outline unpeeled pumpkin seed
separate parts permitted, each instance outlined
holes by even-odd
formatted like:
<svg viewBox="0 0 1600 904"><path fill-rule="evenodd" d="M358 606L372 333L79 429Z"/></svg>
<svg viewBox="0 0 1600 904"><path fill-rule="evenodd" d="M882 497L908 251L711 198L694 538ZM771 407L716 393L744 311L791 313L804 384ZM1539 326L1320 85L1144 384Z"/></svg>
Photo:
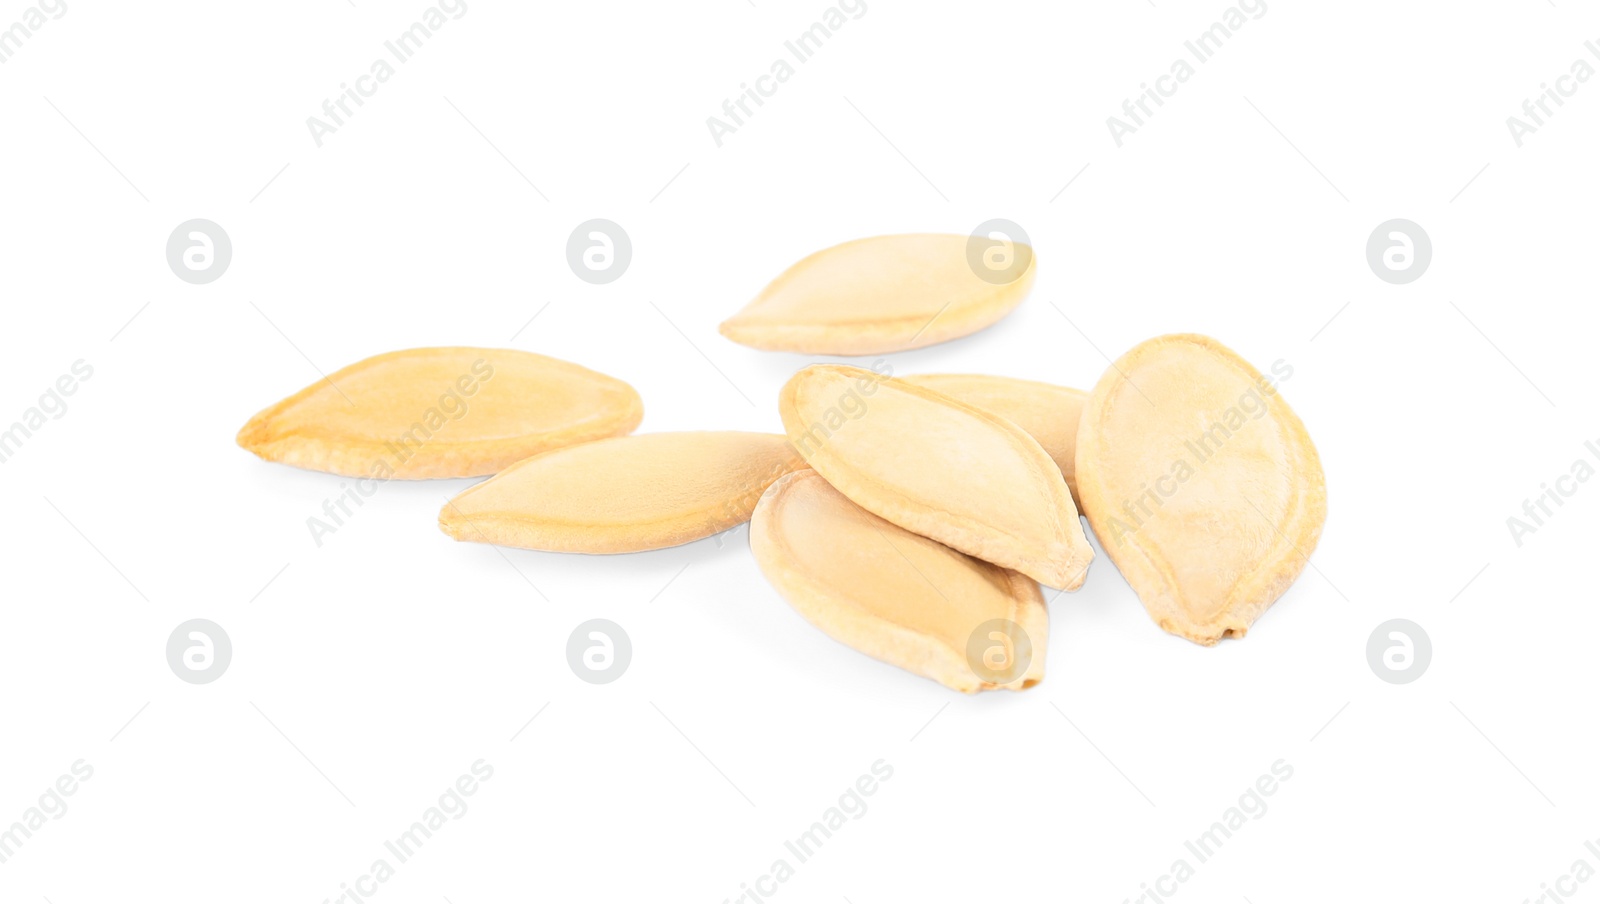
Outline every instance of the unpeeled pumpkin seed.
<svg viewBox="0 0 1600 904"><path fill-rule="evenodd" d="M1093 554L1059 468L1036 440L1010 421L931 390L855 367L815 364L792 377L780 392L780 414L792 444L815 470L855 504L895 524L986 561L1021 572L1051 586L1072 590L1080 587Z"/></svg>
<svg viewBox="0 0 1600 904"><path fill-rule="evenodd" d="M969 256L972 239L964 235L917 234L880 236L852 241L814 253L790 267L757 295L743 310L720 325L721 334L734 341L758 349L832 355L869 355L920 348L974 333L995 323L1012 310L1030 290L1035 271L1031 246L1011 244L1008 266L986 280Z"/></svg>
<svg viewBox="0 0 1600 904"><path fill-rule="evenodd" d="M1326 514L1326 488L1318 455L1302 423L1269 380L1232 351L1202 335L1170 335L1143 342L1120 358L1101 378L1084 406L1077 441L1077 481L1085 512L1102 545L1154 619L1166 631L1208 646L1227 636L1243 637L1259 615L1285 592L1302 570L1320 535ZM1274 366L1280 380L1293 372Z"/></svg>
<svg viewBox="0 0 1600 904"><path fill-rule="evenodd" d="M621 553L669 547L707 537L745 522L763 492L774 480L804 465L782 435L734 432L678 432L619 437L559 449L525 460L458 495L439 511L441 530L457 539L549 551L591 553Z"/></svg>
<svg viewBox="0 0 1600 904"><path fill-rule="evenodd" d="M568 362L518 350L449 347L404 350L372 357L342 369L255 415L238 433L237 444L266 460L353 477L434 478L482 476L549 449L629 433L643 418L640 397L627 383Z"/></svg>
<svg viewBox="0 0 1600 904"><path fill-rule="evenodd" d="M1038 584L1024 576L965 555L935 541L903 529L858 507L812 470L802 470L779 479L762 496L752 520L749 543L765 576L800 614L835 639L869 655L967 693L996 688L1024 689L1042 681L1048 618Z"/></svg>
<svg viewBox="0 0 1600 904"><path fill-rule="evenodd" d="M1088 394L1083 391L1041 382L980 374L921 374L901 376L897 379L944 394L972 406L1010 420L1034 438L1059 467L1076 504L1081 512L1081 501L1076 490L1075 469L1076 437L1081 410Z"/></svg>

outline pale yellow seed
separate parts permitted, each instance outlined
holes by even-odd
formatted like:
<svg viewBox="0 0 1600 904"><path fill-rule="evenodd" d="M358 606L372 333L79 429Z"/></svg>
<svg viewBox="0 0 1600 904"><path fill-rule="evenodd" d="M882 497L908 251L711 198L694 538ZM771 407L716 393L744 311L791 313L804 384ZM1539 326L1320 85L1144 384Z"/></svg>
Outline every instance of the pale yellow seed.
<svg viewBox="0 0 1600 904"><path fill-rule="evenodd" d="M939 393L858 368L818 364L798 372L780 393L780 413L792 443L813 468L856 504L893 523L981 559L1021 572L1054 587L1079 588L1093 554L1060 470L1037 441L1012 422Z"/></svg>
<svg viewBox="0 0 1600 904"><path fill-rule="evenodd" d="M729 432L680 432L619 437L555 450L522 462L458 495L441 509L438 520L442 531L457 539L540 550L588 553L621 553L669 547L707 537L747 521L759 497L774 480L803 465L784 437L772 434Z"/></svg>
<svg viewBox="0 0 1600 904"><path fill-rule="evenodd" d="M376 356L342 369L255 415L238 433L237 443L265 460L347 476L380 479L465 477L491 474L529 456L555 448L631 432L643 418L640 397L627 383L568 362L517 350L451 347L410 349Z"/></svg>
<svg viewBox="0 0 1600 904"><path fill-rule="evenodd" d="M1086 514L1101 544L1162 629L1207 646L1226 636L1244 636L1256 619L1292 585L1315 547L1326 516L1326 489L1319 457L1303 425L1275 387L1293 371L1279 361L1270 380L1217 341L1197 335L1172 335L1150 340L1132 349L1106 371L1084 406L1077 442L1077 481Z"/></svg>
<svg viewBox="0 0 1600 904"><path fill-rule="evenodd" d="M1022 575L973 558L875 516L851 502L812 470L802 470L778 480L762 497L751 524L750 546L765 576L803 617L837 640L868 655L966 693L997 688L1024 689L1042 681L1049 619L1037 584Z"/></svg>
<svg viewBox="0 0 1600 904"><path fill-rule="evenodd" d="M930 389L1012 421L1036 440L1061 470L1075 503L1081 511L1075 478L1076 437L1081 410L1088 394L1083 391L1041 382L981 374L919 374L898 376L900 380Z"/></svg>
<svg viewBox="0 0 1600 904"><path fill-rule="evenodd" d="M833 355L869 355L914 349L965 336L992 325L1012 310L1030 291L1035 273L1032 248L1021 244L984 245L976 257L968 235L915 234L882 236L848 242L816 253L793 265L758 294L744 309L721 324L720 331L730 340L759 349Z"/></svg>

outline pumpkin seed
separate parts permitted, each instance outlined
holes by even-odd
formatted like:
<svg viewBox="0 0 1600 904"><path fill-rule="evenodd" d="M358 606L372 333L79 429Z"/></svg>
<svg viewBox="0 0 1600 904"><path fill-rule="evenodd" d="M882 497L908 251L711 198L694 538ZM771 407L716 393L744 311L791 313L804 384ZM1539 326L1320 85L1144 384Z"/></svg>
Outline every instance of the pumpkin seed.
<svg viewBox="0 0 1600 904"><path fill-rule="evenodd" d="M751 526L750 546L763 573L800 614L835 639L873 657L967 693L993 688L1024 689L1042 681L1048 617L1037 583L1019 574L971 557L884 520L857 506L812 470L801 470L777 480L759 501Z"/></svg>
<svg viewBox="0 0 1600 904"><path fill-rule="evenodd" d="M815 365L799 371L780 393L780 413L792 443L813 468L853 502L884 519L976 557L1021 572L1051 586L1074 590L1082 584L1092 554L1061 472L1037 441L1010 421L928 389L847 365Z"/></svg>
<svg viewBox="0 0 1600 904"><path fill-rule="evenodd" d="M455 539L549 551L592 553L620 553L669 547L707 537L747 521L762 492L777 478L804 465L784 437L773 434L730 432L680 432L618 437L554 450L518 463L489 480L467 489L444 506L439 515L440 528Z"/></svg>
<svg viewBox="0 0 1600 904"><path fill-rule="evenodd" d="M1101 378L1085 404L1077 439L1076 476L1085 512L1102 545L1162 629L1207 646L1227 636L1243 637L1260 614L1283 594L1301 572L1320 535L1326 514L1326 489L1319 457L1304 427L1269 379L1216 340L1196 335L1170 335L1146 341L1122 356Z"/></svg>
<svg viewBox="0 0 1600 904"><path fill-rule="evenodd" d="M1027 261L1019 274L1000 285L980 277L968 259L968 235L915 234L882 236L851 241L810 255L781 274L740 312L720 325L721 334L734 341L758 349L832 355L869 355L920 348L974 333L1002 319L1030 290L1035 272L1031 246L1017 245L1014 251Z"/></svg>
<svg viewBox="0 0 1600 904"><path fill-rule="evenodd" d="M643 411L639 395L626 383L568 362L522 351L456 347L411 349L376 356L348 366L255 415L238 433L237 444L266 460L353 477L414 479L483 476L528 457L554 448L628 433L640 423Z"/></svg>

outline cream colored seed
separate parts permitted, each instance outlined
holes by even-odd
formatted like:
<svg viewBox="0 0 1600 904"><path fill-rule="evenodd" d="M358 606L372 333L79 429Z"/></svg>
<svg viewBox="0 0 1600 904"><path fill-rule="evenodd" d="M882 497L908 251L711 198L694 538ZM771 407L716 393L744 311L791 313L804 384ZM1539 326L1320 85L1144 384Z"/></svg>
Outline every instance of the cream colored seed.
<svg viewBox="0 0 1600 904"><path fill-rule="evenodd" d="M730 340L759 349L833 355L869 355L914 349L965 336L992 325L1012 310L1030 290L1035 272L1031 247L1017 243L1008 252L1016 273L997 283L980 277L969 255L969 236L920 234L881 236L848 242L816 253L791 266L736 315L721 324L720 331Z"/></svg>
<svg viewBox="0 0 1600 904"><path fill-rule="evenodd" d="M681 432L619 437L555 450L522 462L465 491L445 505L439 515L440 528L455 539L540 550L588 553L621 553L669 547L707 537L745 522L763 491L777 478L803 465L784 437L772 434L729 432Z"/></svg>
<svg viewBox="0 0 1600 904"><path fill-rule="evenodd" d="M1084 406L1077 441L1077 481L1086 514L1102 545L1162 629L1207 646L1226 636L1244 636L1256 618L1291 586L1317 543L1326 514L1326 491L1319 457L1303 425L1270 381L1232 351L1206 336L1172 335L1150 340L1132 349L1107 370Z"/></svg>
<svg viewBox="0 0 1600 904"><path fill-rule="evenodd" d="M780 413L792 443L813 468L853 502L884 519L973 556L1021 572L1051 586L1072 590L1081 585L1093 554L1059 468L1032 437L1010 421L928 389L848 366L816 365L798 372L780 393Z"/></svg>
<svg viewBox="0 0 1600 904"><path fill-rule="evenodd" d="M879 518L852 503L812 470L802 470L776 481L759 502L751 526L751 548L765 576L803 617L837 640L868 655L967 693L996 688L1024 689L1042 681L1049 619L1037 583L1021 575L970 557Z"/></svg>
<svg viewBox="0 0 1600 904"><path fill-rule="evenodd" d="M631 432L643 417L639 395L624 382L565 361L521 351L452 347L410 349L369 358L339 371L255 415L238 433L237 444L266 460L353 477L436 478L482 476L549 449Z"/></svg>
<svg viewBox="0 0 1600 904"><path fill-rule="evenodd" d="M1075 503L1081 511L1081 502L1077 493L1075 475L1076 437L1082 406L1088 395L1083 391L1040 382L988 375L968 374L923 374L901 376L896 379L935 391L1012 421L1036 440L1061 470Z"/></svg>

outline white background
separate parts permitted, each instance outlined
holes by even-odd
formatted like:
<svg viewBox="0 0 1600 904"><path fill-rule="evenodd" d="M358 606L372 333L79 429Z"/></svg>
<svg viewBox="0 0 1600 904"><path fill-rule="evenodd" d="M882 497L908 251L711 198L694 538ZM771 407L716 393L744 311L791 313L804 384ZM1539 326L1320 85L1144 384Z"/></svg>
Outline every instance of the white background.
<svg viewBox="0 0 1600 904"><path fill-rule="evenodd" d="M894 767L865 812L776 890L779 901L1126 900L1154 882L1277 759L1294 777L1175 896L1184 901L1524 901L1567 872L1600 834L1600 779L1594 769L1597 481L1518 548L1505 522L1600 439L1594 396L1597 79L1517 148L1504 120L1600 40L1600 15L1576 2L1269 4L1119 149L1104 122L1224 12L1223 3L896 3L873 0L719 149L704 122L824 12L823 3L494 4L473 0L319 149L304 123L425 10L420 2L70 3L0 68L4 185L0 422L10 424L80 358L95 374L0 470L4 588L0 640L0 827L10 824L79 758L95 773L0 869L0 901L320 901L335 898L476 759L495 768L469 806L375 893L379 901L654 900L723 902L752 882L877 759ZM627 379L645 398L644 430L779 429L775 391L807 358L747 350L714 328L794 259L838 241L886 232L966 231L995 216L1023 224L1039 255L1037 288L1007 320L975 337L890 358L896 372L987 371L1089 388L1113 356L1159 332L1204 331L1264 368L1281 357L1296 369L1282 390L1314 435L1327 473L1331 513L1312 567L1244 639L1204 649L1160 632L1103 555L1080 592L1052 600L1046 681L1032 691L965 697L842 647L797 617L760 576L744 539L599 559L452 543L433 524L440 503L471 482L391 483L318 549L305 526L341 481L259 462L232 441L249 415L338 367L393 348L450 344L522 347ZM571 628L593 616L617 620L633 637L632 668L614 685L580 683L563 655ZM567 234L592 216L617 220L635 245L630 270L604 287L579 282L564 262ZM163 258L168 233L195 216L222 223L235 245L231 269L206 287L180 282ZM1368 634L1393 617L1414 619L1433 637L1432 668L1406 687L1379 682L1364 658ZM1395 216L1418 221L1433 238L1432 267L1406 287L1379 281L1363 255L1372 228ZM225 626L235 659L214 685L180 683L163 655L168 633L193 616ZM7 0L0 29L26 9Z"/></svg>

